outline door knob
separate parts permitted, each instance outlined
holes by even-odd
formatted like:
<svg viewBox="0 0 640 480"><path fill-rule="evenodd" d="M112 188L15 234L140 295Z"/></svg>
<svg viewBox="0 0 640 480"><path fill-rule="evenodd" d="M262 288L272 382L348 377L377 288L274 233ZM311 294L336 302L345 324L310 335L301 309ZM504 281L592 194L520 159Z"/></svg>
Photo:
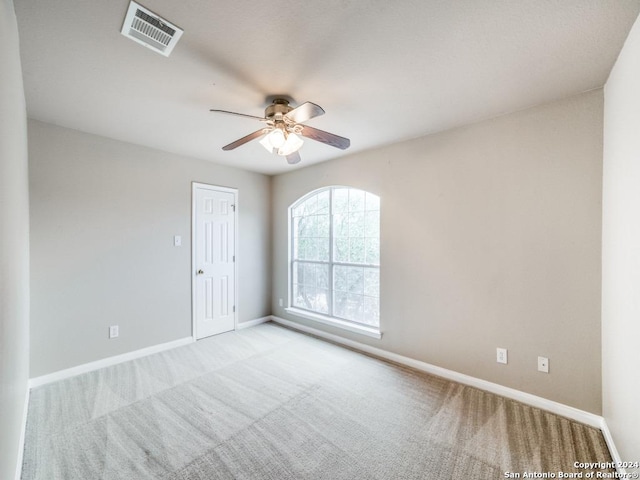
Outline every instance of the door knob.
<svg viewBox="0 0 640 480"><path fill-rule="evenodd" d="M204 274L204 271L201 269L197 271L197 274L200 275Z"/></svg>

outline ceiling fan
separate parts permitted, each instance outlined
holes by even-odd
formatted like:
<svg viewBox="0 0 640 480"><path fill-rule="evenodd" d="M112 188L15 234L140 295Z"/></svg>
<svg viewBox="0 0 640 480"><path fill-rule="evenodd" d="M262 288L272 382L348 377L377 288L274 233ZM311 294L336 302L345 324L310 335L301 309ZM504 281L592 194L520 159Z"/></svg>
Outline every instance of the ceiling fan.
<svg viewBox="0 0 640 480"><path fill-rule="evenodd" d="M275 98L270 105L266 107L264 117L256 116L216 109L210 109L211 112L230 114L254 119L264 122L266 126L223 147L225 151L232 150L246 143L259 137L264 136L260 143L271 153L286 157L288 164L294 164L300 162L301 158L298 150L304 145L300 135L344 150L350 146L350 139L310 127L301 123L326 113L321 107L311 102L306 102L295 108L289 105L289 100L282 98Z"/></svg>

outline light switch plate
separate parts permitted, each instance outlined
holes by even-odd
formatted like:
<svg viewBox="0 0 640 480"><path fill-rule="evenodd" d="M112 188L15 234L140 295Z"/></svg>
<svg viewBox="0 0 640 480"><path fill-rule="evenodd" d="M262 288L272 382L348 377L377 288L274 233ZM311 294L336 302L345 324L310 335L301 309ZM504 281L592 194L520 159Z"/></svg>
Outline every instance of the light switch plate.
<svg viewBox="0 0 640 480"><path fill-rule="evenodd" d="M109 327L109 338L115 338L119 336L119 327L118 325L114 325Z"/></svg>
<svg viewBox="0 0 640 480"><path fill-rule="evenodd" d="M181 246L182 242L181 241L181 237L180 235L176 235L175 237L174 235L174 246L178 247Z"/></svg>

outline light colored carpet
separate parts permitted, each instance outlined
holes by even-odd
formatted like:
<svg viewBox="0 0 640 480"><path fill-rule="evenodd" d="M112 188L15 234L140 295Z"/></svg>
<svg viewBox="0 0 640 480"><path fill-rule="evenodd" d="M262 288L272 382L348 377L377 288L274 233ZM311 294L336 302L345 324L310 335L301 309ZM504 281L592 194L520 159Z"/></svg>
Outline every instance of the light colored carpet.
<svg viewBox="0 0 640 480"><path fill-rule="evenodd" d="M167 480L228 479L503 479L506 472L581 472L573 468L574 462L611 462L602 434L597 430L495 395L381 361L272 324L210 337L197 343L36 388L31 391L22 480L162 479Z"/></svg>

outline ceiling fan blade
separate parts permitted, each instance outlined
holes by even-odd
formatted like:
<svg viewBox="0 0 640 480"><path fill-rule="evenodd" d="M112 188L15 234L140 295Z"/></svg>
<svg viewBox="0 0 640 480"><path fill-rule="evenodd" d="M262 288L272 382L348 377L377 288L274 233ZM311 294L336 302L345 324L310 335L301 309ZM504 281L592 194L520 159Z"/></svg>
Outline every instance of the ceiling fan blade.
<svg viewBox="0 0 640 480"><path fill-rule="evenodd" d="M287 162L290 164L296 164L300 162L301 160L300 154L296 151L296 152L286 156Z"/></svg>
<svg viewBox="0 0 640 480"><path fill-rule="evenodd" d="M262 117L258 117L256 116L250 115L234 112L224 110L214 109L210 109L210 112L221 113L229 114L232 115L245 117L255 119L262 121L265 121L266 119Z"/></svg>
<svg viewBox="0 0 640 480"><path fill-rule="evenodd" d="M301 105L297 107L290 111L284 116L295 123L301 123L313 118L324 114L325 112L320 106L315 104L311 102L306 102Z"/></svg>
<svg viewBox="0 0 640 480"><path fill-rule="evenodd" d="M232 150L248 142L261 136L265 133L263 128L259 130L254 132L231 143L221 148L225 151Z"/></svg>
<svg viewBox="0 0 640 480"><path fill-rule="evenodd" d="M347 149L350 145L350 139L343 137L330 133L311 127L302 124L302 130L300 134L306 137L332 146L343 150Z"/></svg>

